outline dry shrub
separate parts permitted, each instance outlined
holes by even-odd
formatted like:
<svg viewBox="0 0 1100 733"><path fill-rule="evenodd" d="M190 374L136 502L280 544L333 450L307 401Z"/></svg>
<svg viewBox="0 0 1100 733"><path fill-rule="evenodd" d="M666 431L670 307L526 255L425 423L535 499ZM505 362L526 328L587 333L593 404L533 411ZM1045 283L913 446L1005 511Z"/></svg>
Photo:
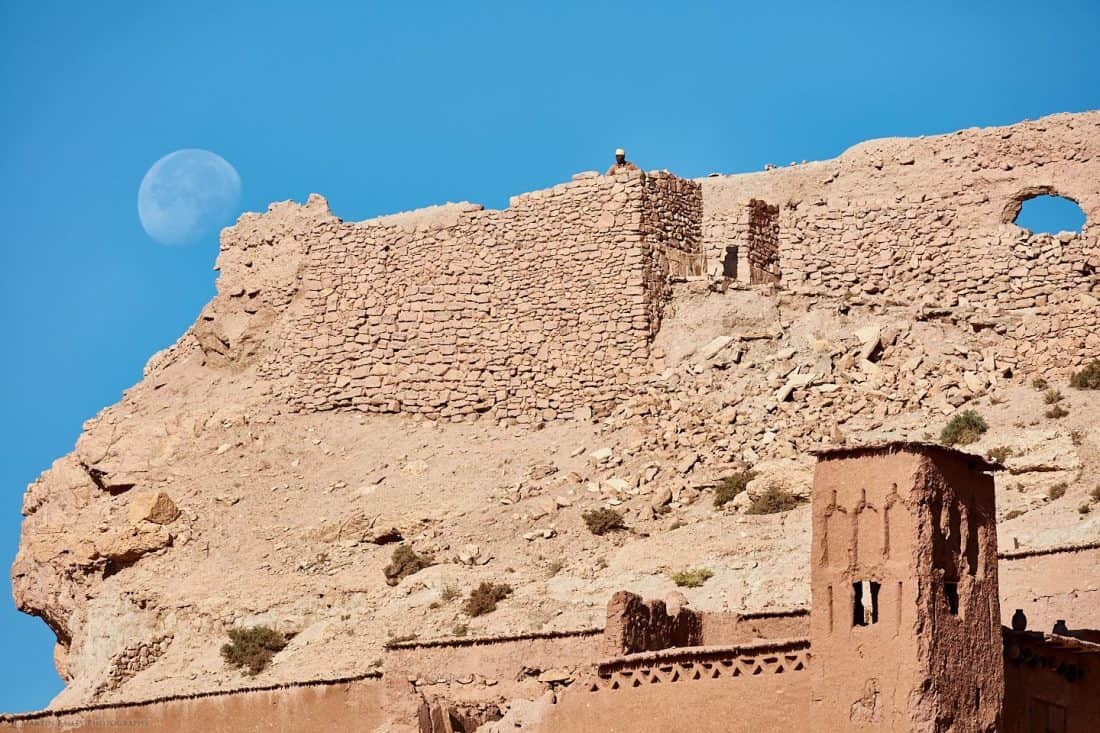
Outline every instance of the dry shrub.
<svg viewBox="0 0 1100 733"><path fill-rule="evenodd" d="M972 410L966 410L951 419L941 432L939 441L946 445L965 445L976 442L988 429L988 424L978 413Z"/></svg>
<svg viewBox="0 0 1100 733"><path fill-rule="evenodd" d="M1060 390L1051 388L1044 391L1043 395L1044 403L1050 405L1058 403L1064 398Z"/></svg>
<svg viewBox="0 0 1100 733"><path fill-rule="evenodd" d="M714 507L719 508L731 501L737 496L746 490L747 484L755 478L757 474L751 470L743 470L732 475L722 478L716 487L714 497Z"/></svg>
<svg viewBox="0 0 1100 733"><path fill-rule="evenodd" d="M1067 483L1061 482L1050 487L1047 493L1049 499L1053 501L1062 498L1065 494L1068 487Z"/></svg>
<svg viewBox="0 0 1100 733"><path fill-rule="evenodd" d="M994 463L1003 464L1013 453L1013 448L1006 446L998 446L988 450L986 455L987 459Z"/></svg>
<svg viewBox="0 0 1100 733"><path fill-rule="evenodd" d="M701 586L710 578L715 574L710 570L706 568L698 568L696 569L685 569L671 575L670 577L677 586L681 587L696 588Z"/></svg>
<svg viewBox="0 0 1100 733"><path fill-rule="evenodd" d="M787 489L771 485L766 491L753 498L746 510L746 514L757 515L773 514L788 511L798 506L803 500L793 494Z"/></svg>
<svg viewBox="0 0 1100 733"><path fill-rule="evenodd" d="M498 602L503 600L512 594L513 590L511 586L506 584L498 584L487 582L483 582L471 592L464 605L464 610L467 615L473 617L484 615L496 610Z"/></svg>
<svg viewBox="0 0 1100 733"><path fill-rule="evenodd" d="M1100 360L1093 360L1093 361L1071 376L1070 383L1071 386L1078 389L1100 389Z"/></svg>
<svg viewBox="0 0 1100 733"><path fill-rule="evenodd" d="M395 586L399 584L401 580L434 564L434 559L429 555L419 555L410 547L403 544L394 549L391 559L391 563L383 569L388 585Z"/></svg>
<svg viewBox="0 0 1100 733"><path fill-rule="evenodd" d="M1041 391L1047 389L1049 385L1048 381L1042 377L1035 377L1032 381L1032 385L1035 390Z"/></svg>
<svg viewBox="0 0 1100 733"><path fill-rule="evenodd" d="M1045 417L1052 419L1059 419L1070 414L1068 410L1059 404L1054 404L1051 408L1044 413Z"/></svg>
<svg viewBox="0 0 1100 733"><path fill-rule="evenodd" d="M1019 517L1026 513L1025 510L1015 509L1006 513L1004 517L1005 521L1011 520Z"/></svg>
<svg viewBox="0 0 1100 733"><path fill-rule="evenodd" d="M245 670L245 674L253 676L264 670L271 662L275 654L286 647L287 641L284 635L266 626L260 626L231 629L228 633L231 642L222 646L221 653L226 662L232 666Z"/></svg>
<svg viewBox="0 0 1100 733"><path fill-rule="evenodd" d="M583 513L582 516L583 520L590 531L594 534L600 536L612 531L625 529L625 525L623 519L622 514L612 509L602 507Z"/></svg>

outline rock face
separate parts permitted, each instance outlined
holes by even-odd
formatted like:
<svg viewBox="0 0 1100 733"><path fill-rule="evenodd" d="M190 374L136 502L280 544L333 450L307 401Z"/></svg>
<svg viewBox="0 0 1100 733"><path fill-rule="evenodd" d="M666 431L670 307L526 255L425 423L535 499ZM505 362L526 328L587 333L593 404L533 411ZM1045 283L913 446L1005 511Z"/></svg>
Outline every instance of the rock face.
<svg viewBox="0 0 1100 733"><path fill-rule="evenodd" d="M12 572L16 603L54 629L57 667L69 684L54 705L117 701L240 684L218 653L229 627L262 624L295 636L257 684L359 674L393 638L577 629L601 625L607 596L624 587L645 597L667 597L676 571L704 567L715 573L704 585L681 591L697 612L797 607L808 604L809 507L759 516L740 511L763 492L785 491L802 500L810 490L806 451L824 442L935 438L952 413L974 408L991 426L969 450L1002 454L1008 470L998 483L999 544L1010 550L1100 538L1100 513L1089 494L1100 482L1097 394L1067 387L1068 371L1098 356L1100 112L932 138L868 142L831 161L692 183L664 173L590 177L516 198L506 211L456 204L353 224L335 218L320 197L245 216L222 236L217 295L177 343L149 360L143 380L87 424L75 448L26 488L22 541ZM1050 189L1074 197L1088 219L1081 234L1033 235L1009 223L1021 198ZM514 590L490 615L467 617L461 600L482 582L506 583ZM390 586L383 571L402 544L434 562ZM621 512L628 530L591 535L582 514L598 507ZM751 468L757 475L740 496L716 509L712 495L724 479ZM1060 389L1067 417L1050 418L1035 376ZM679 599L658 624L691 612Z"/></svg>

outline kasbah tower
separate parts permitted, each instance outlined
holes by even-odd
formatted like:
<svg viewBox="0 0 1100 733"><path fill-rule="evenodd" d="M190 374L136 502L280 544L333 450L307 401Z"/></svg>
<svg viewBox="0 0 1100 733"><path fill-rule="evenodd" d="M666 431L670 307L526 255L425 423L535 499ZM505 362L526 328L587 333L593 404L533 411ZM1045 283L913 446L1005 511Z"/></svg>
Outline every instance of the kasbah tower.
<svg viewBox="0 0 1100 733"><path fill-rule="evenodd" d="M814 661L811 715L813 730L822 732L852 729L979 732L996 730L1004 688L1000 661L1002 646L998 598L994 480L984 459L930 446L886 446L821 452L814 479L811 628Z"/></svg>

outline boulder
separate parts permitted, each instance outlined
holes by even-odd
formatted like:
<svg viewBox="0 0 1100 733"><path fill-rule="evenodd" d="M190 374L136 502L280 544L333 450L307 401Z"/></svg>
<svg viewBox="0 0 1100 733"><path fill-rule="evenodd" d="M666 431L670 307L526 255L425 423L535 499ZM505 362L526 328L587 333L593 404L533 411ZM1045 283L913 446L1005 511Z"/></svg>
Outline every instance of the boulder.
<svg viewBox="0 0 1100 733"><path fill-rule="evenodd" d="M161 525L172 524L180 515L180 511L166 492L161 491L147 492L134 496L129 505L129 519L131 524L138 524L145 522Z"/></svg>

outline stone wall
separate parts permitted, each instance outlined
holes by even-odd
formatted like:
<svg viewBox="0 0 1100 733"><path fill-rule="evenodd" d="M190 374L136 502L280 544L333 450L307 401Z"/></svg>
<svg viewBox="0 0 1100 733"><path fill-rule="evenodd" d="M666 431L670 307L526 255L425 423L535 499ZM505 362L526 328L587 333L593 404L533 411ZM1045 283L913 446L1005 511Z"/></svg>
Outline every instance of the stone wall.
<svg viewBox="0 0 1100 733"><path fill-rule="evenodd" d="M703 179L705 247L713 269L725 257L724 246L752 241L744 214L754 199L779 208L777 265L785 289L836 299L855 297L925 305L930 310L954 309L973 319L976 328L992 328L1004 336L997 357L1006 365L1067 368L1100 355L1100 334L1095 315L1100 305L1100 112L1052 116L1008 127L965 130L945 136L871 141L857 146L835 160L798 165L760 173ZM1023 200L1047 192L1076 200L1088 218L1081 234L1034 235L1012 224Z"/></svg>
<svg viewBox="0 0 1100 733"><path fill-rule="evenodd" d="M269 353L260 357L260 372L300 410L352 409L376 412L404 412L454 420L486 412L494 418L526 422L572 416L579 411L604 412L643 371L667 299L670 261L680 270L699 260L701 203L700 186L665 173L610 176L580 175L573 182L515 197L508 209L490 212L469 204L434 208L422 216L404 215L348 224L332 216L319 198L296 210L282 204L267 215L247 217L223 235L218 298L195 330L210 358L240 359L233 349L252 333L268 342Z"/></svg>

